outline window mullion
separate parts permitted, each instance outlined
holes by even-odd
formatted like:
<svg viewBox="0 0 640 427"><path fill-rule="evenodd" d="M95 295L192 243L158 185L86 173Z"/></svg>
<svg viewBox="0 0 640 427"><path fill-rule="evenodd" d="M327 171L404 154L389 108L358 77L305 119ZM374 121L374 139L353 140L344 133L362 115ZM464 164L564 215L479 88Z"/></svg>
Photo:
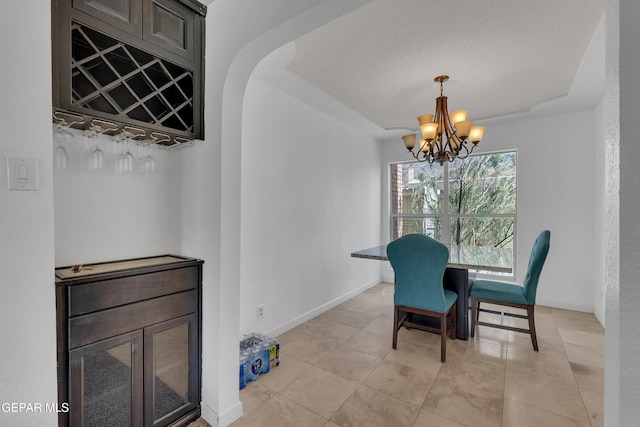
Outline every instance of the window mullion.
<svg viewBox="0 0 640 427"><path fill-rule="evenodd" d="M443 192L442 221L441 219L442 227L442 242L446 244L451 244L451 238L450 234L451 226L449 211L449 164L445 163L443 166L444 170L443 177Z"/></svg>

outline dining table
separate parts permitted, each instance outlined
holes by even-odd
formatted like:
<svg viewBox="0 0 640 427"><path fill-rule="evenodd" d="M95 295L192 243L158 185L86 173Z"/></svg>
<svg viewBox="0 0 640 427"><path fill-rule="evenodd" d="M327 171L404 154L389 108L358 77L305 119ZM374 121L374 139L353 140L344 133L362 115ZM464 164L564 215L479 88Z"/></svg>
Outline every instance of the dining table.
<svg viewBox="0 0 640 427"><path fill-rule="evenodd" d="M469 291L476 277L476 272L499 273L512 273L512 249L480 246L454 245L447 245L449 252L449 258L443 279L444 288L454 291L458 296L456 304L456 338L466 340L469 335L469 303L468 299ZM358 258L383 261L388 261L385 244L352 252L351 257ZM438 323L440 320L425 318L421 320L428 323ZM421 262L428 262L427 259Z"/></svg>

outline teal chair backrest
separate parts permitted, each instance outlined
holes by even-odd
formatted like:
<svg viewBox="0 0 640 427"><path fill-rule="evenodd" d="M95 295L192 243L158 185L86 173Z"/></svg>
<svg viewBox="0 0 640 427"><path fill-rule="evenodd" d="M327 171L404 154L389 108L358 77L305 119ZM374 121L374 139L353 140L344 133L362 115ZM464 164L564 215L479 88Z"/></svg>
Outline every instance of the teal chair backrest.
<svg viewBox="0 0 640 427"><path fill-rule="evenodd" d="M529 260L528 269L523 284L525 296L529 304L535 304L539 278L549 250L550 240L550 231L544 229L538 236L533 246Z"/></svg>
<svg viewBox="0 0 640 427"><path fill-rule="evenodd" d="M444 313L447 310L443 286L443 278L449 256L449 249L440 242L422 234L408 234L388 244L387 249L387 255L395 273L395 281L394 304L406 306Z"/></svg>

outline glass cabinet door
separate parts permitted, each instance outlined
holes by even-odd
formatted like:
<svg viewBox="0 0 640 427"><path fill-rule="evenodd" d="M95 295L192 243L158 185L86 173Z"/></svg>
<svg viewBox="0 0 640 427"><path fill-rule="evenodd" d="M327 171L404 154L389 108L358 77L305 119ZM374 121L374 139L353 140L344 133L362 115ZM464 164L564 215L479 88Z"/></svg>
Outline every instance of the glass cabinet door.
<svg viewBox="0 0 640 427"><path fill-rule="evenodd" d="M87 427L122 426L141 426L143 414L142 407L143 363L143 335L141 330L129 333L74 349L70 351L70 425Z"/></svg>
<svg viewBox="0 0 640 427"><path fill-rule="evenodd" d="M179 418L187 412L195 408L199 403L199 360L197 316L192 314L158 324L144 329L145 361L145 426L165 426Z"/></svg>

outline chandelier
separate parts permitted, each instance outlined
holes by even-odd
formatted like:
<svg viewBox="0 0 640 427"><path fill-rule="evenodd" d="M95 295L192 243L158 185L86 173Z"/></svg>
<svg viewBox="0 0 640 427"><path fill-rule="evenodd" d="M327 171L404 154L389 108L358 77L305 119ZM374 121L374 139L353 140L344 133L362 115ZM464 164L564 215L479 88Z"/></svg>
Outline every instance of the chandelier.
<svg viewBox="0 0 640 427"><path fill-rule="evenodd" d="M422 138L418 140L417 152L412 151L416 145L417 135L413 133L402 137L406 147L416 160L420 162L428 161L430 164L437 160L441 165L446 161L452 161L457 158L464 159L470 154L482 138L485 128L481 126L473 126L473 121L466 119L467 110L458 110L449 114L447 107L447 97L443 95L443 83L450 78L445 75L435 77L434 81L440 83L440 95L436 100L436 108L435 115L431 114L422 115L417 118L419 123Z"/></svg>

